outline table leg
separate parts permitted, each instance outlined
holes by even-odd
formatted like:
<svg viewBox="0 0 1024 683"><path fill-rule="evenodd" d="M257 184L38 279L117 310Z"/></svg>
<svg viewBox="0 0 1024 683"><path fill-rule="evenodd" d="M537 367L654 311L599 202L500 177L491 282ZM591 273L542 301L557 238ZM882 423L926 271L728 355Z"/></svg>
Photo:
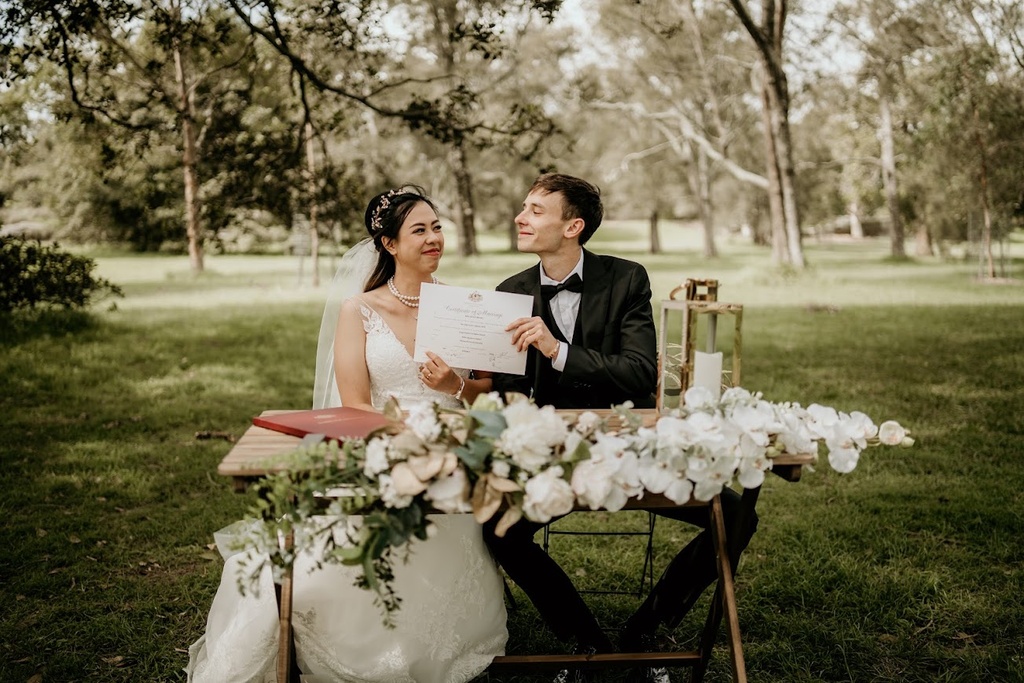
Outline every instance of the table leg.
<svg viewBox="0 0 1024 683"><path fill-rule="evenodd" d="M280 584L275 584L275 590L279 611L279 626L278 651L276 677L277 683L299 683L300 677L295 655L294 633L292 627L292 615L293 573L290 568L285 574ZM285 550L291 549L294 541L293 535L289 532L284 539Z"/></svg>
<svg viewBox="0 0 1024 683"><path fill-rule="evenodd" d="M724 615L726 623L726 633L729 645L734 683L746 683L747 679L745 669L735 596L730 548L727 537L720 498L716 496L711 502L711 528L715 551L719 579L701 639L701 660L693 670L691 679L694 683L698 683L702 680L711 656L718 629ZM741 521L746 515L740 514Z"/></svg>

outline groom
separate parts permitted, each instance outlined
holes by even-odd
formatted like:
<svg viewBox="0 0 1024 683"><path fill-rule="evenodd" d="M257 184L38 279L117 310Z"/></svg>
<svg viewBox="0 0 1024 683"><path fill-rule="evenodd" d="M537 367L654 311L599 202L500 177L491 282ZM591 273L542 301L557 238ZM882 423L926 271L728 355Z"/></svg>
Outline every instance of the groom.
<svg viewBox="0 0 1024 683"><path fill-rule="evenodd" d="M561 174L544 174L535 180L516 219L519 251L538 255L540 263L505 280L496 289L534 297L534 316L512 322L513 344L529 350L525 376L495 375L494 388L500 392L516 391L532 397L538 405L580 409L602 409L631 400L636 408L654 408L657 385L657 350L649 277L641 264L610 256L594 254L583 247L603 221L603 208L598 188L583 179ZM484 525L484 537L497 561L528 596L559 639L574 642L580 651L609 652L615 649L562 569L532 539L542 525L524 519L512 526L501 539L493 533L496 520ZM716 576L707 510L703 508L682 508L668 512L671 517L696 524L706 529L675 557L640 609L628 621L619 643L625 652L652 649L654 632L661 622L674 627ZM721 496L727 524L731 523L740 497L728 488ZM650 676L648 680L668 681L663 669ZM740 544L744 548L754 530L755 519Z"/></svg>

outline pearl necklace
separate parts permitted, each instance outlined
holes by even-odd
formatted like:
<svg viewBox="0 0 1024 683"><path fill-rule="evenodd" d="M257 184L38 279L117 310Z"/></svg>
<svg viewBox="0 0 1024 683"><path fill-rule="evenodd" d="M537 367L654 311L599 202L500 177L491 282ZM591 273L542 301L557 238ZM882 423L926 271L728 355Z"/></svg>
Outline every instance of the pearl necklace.
<svg viewBox="0 0 1024 683"><path fill-rule="evenodd" d="M397 288L394 283L394 277L392 276L387 281L387 285L391 294L399 300L403 304L412 308L418 308L420 296L403 295ZM438 280L432 274L431 279L433 284L438 284Z"/></svg>

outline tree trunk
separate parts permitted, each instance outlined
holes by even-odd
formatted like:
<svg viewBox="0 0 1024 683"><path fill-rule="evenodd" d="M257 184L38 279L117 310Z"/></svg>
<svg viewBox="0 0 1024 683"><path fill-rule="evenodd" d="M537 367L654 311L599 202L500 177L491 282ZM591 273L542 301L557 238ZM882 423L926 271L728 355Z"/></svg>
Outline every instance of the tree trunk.
<svg viewBox="0 0 1024 683"><path fill-rule="evenodd" d="M805 266L796 193L795 173L788 116L789 98L783 59L783 36L788 7L787 0L762 0L761 26L755 24L743 0L728 0L731 6L758 49L762 74L762 101L771 191L770 202L778 200L779 206L772 205L773 227L773 257L777 263L787 263L801 269Z"/></svg>
<svg viewBox="0 0 1024 683"><path fill-rule="evenodd" d="M902 258L906 257L905 248L905 236L900 210L896 171L895 147L892 123L890 98L888 86L883 83L880 88L879 104L880 108L880 124L878 133L881 145L881 162L882 174L890 220L891 257Z"/></svg>
<svg viewBox="0 0 1024 683"><path fill-rule="evenodd" d="M459 140L449 154L452 169L456 182L456 202L458 211L459 245L461 256L469 256L477 254L475 227L475 208L472 193L472 177L469 171L465 144Z"/></svg>
<svg viewBox="0 0 1024 683"><path fill-rule="evenodd" d="M921 222L917 227L915 234L915 256L922 257L933 255L931 236L925 223Z"/></svg>
<svg viewBox="0 0 1024 683"><path fill-rule="evenodd" d="M308 178L309 208L309 226L310 248L312 275L312 287L318 287L320 283L319 272L319 243L318 220L317 185L315 153L315 144L312 124L308 120L305 125L306 150Z"/></svg>
<svg viewBox="0 0 1024 683"><path fill-rule="evenodd" d="M761 93L762 97L762 120L765 142L765 151L766 173L769 182L768 193L770 228L773 263L778 266L784 265L790 262L788 251L786 247L785 226L785 220L775 139L771 118L770 96L768 90L767 76L763 73Z"/></svg>
<svg viewBox="0 0 1024 683"><path fill-rule="evenodd" d="M788 91L786 81L773 78L771 70L766 68L769 83L768 98L776 159L783 210L787 251L790 265L798 269L806 267L802 246L802 233L799 218L799 209L796 196L795 170L792 159L792 147L788 116Z"/></svg>
<svg viewBox="0 0 1024 683"><path fill-rule="evenodd" d="M718 256L714 235L714 219L713 204L711 196L711 184L709 162L706 152L698 147L697 154L697 176L699 209L703 228L703 257L708 258L714 258Z"/></svg>
<svg viewBox="0 0 1024 683"><path fill-rule="evenodd" d="M201 273L204 269L202 247L200 242L199 185L197 166L198 155L196 141L194 107L189 85L186 78L180 47L176 42L173 47L175 74L179 93L179 115L181 120L183 140L184 197L185 205L186 231L191 271L196 274Z"/></svg>
<svg viewBox="0 0 1024 683"><path fill-rule="evenodd" d="M992 248L992 231L991 214L988 193L987 153L984 138L981 131L980 117L977 105L973 104L973 111L976 140L979 151L979 172L981 188L981 196L983 216L983 225L982 246L986 267L987 277L991 279L996 277Z"/></svg>
<svg viewBox="0 0 1024 683"><path fill-rule="evenodd" d="M863 239L864 235L863 228L859 215L859 204L855 201L848 204L848 215L850 223L850 233L852 238L857 239Z"/></svg>
<svg viewBox="0 0 1024 683"><path fill-rule="evenodd" d="M658 227L659 217L657 209L656 209L651 212L649 223L649 234L650 254L661 254L661 249L660 240Z"/></svg>

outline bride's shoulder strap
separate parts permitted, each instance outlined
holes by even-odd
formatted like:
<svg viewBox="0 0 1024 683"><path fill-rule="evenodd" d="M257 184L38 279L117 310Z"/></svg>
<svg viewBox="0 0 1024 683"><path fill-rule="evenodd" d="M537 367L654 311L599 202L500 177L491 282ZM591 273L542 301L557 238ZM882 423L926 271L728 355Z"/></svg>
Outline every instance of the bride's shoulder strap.
<svg viewBox="0 0 1024 683"><path fill-rule="evenodd" d="M358 308L363 322L364 331L368 333L377 330L385 324L384 319L363 296L359 295L355 295L346 303Z"/></svg>

